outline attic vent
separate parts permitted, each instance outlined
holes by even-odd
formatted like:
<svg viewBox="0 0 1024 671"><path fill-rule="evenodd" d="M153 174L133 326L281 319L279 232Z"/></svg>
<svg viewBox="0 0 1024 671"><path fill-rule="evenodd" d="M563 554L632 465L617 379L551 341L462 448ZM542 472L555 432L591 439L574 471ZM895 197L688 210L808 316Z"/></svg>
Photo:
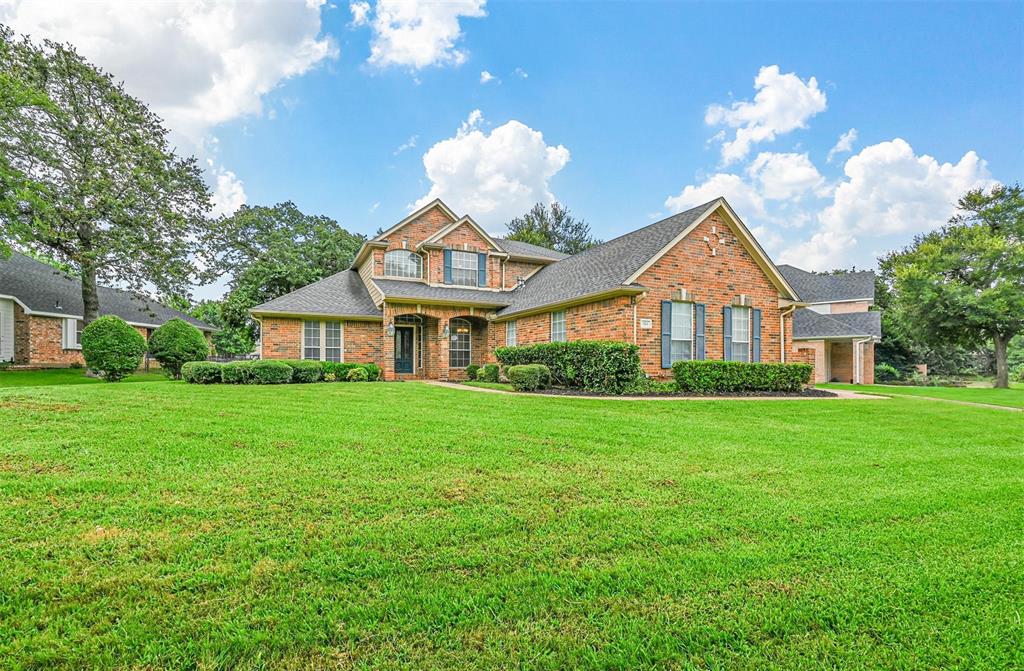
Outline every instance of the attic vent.
<svg viewBox="0 0 1024 671"><path fill-rule="evenodd" d="M408 241L407 239L403 239L402 242L402 249L407 249Z"/></svg>
<svg viewBox="0 0 1024 671"><path fill-rule="evenodd" d="M689 291L681 288L674 291L672 295L672 300L682 302L686 302L691 300L691 296Z"/></svg>

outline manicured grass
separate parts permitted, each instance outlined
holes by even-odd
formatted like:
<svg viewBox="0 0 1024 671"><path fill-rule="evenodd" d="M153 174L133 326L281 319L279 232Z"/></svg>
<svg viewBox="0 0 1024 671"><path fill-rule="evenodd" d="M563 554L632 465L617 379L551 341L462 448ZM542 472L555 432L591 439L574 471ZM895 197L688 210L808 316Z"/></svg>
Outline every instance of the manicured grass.
<svg viewBox="0 0 1024 671"><path fill-rule="evenodd" d="M57 368L56 369L22 370L6 370L0 369L0 388L11 387L94 384L105 384L104 380L86 376L84 369ZM167 380L166 376L158 371L146 373L140 372L127 377L121 382L151 382Z"/></svg>
<svg viewBox="0 0 1024 671"><path fill-rule="evenodd" d="M826 388L845 389L885 395L904 395L936 398L1013 407L1024 408L1024 389L1016 385L1009 389L1001 389L977 387L925 387L886 385L861 385L839 384L819 384L818 387Z"/></svg>
<svg viewBox="0 0 1024 671"><path fill-rule="evenodd" d="M262 386L196 386L162 383L0 389L0 577L0 658L2 666L48 668L641 668L1020 668L1024 663L1021 605L1024 601L1024 414L916 400L632 402L483 394L411 383Z"/></svg>
<svg viewBox="0 0 1024 671"><path fill-rule="evenodd" d="M498 383L479 381L466 381L462 383L467 386L506 391L513 391L512 385L507 383Z"/></svg>

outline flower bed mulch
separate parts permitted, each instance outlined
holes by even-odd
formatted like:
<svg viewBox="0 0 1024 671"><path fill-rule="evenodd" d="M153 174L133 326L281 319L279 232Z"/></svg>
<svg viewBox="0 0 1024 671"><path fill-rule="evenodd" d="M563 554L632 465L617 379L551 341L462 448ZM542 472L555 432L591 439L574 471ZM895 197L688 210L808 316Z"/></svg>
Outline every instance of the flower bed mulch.
<svg viewBox="0 0 1024 671"><path fill-rule="evenodd" d="M557 388L551 388L532 392L515 392L539 395L570 396L648 398L738 398L749 397L772 398L798 398L802 397L817 398L828 398L835 397L839 395L827 390L814 388L809 388L796 392L751 391L747 392L726 392L710 395L706 395L678 392L649 394L651 393L625 394L617 395L571 389Z"/></svg>

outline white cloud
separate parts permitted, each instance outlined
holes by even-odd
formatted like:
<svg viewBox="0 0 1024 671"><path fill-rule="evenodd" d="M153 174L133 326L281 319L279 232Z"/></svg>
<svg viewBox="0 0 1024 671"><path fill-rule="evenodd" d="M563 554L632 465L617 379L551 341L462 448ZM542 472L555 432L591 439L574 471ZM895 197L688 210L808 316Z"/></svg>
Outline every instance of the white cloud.
<svg viewBox="0 0 1024 671"><path fill-rule="evenodd" d="M368 18L368 8L352 9L354 22L370 23L373 33L369 63L379 67L399 66L417 70L436 65L459 65L467 59L466 51L456 46L463 36L459 21L461 17L477 18L486 16L484 0L452 0L441 2L426 0L377 0L373 20Z"/></svg>
<svg viewBox="0 0 1024 671"><path fill-rule="evenodd" d="M709 106L705 115L705 122L710 125L723 125L736 129L734 138L722 144L722 157L724 164L728 164L746 157L754 144L773 140L777 136L806 126L807 120L828 107L825 93L818 88L817 80L812 76L805 82L794 73L781 74L778 65L761 67L754 83L757 92L753 100L735 102L728 108L717 104Z"/></svg>
<svg viewBox="0 0 1024 671"><path fill-rule="evenodd" d="M485 70L480 73L480 84L486 84L495 79L495 78L491 73Z"/></svg>
<svg viewBox="0 0 1024 671"><path fill-rule="evenodd" d="M349 7L352 17L351 26L362 26L368 23L370 11L370 3L364 0L359 0L350 3Z"/></svg>
<svg viewBox="0 0 1024 671"><path fill-rule="evenodd" d="M215 181L215 185L211 199L213 205L212 216L230 216L242 205L246 203L246 195L242 183L233 172L220 168L213 170Z"/></svg>
<svg viewBox="0 0 1024 671"><path fill-rule="evenodd" d="M759 185L762 196L767 199L776 200L799 199L809 192L821 192L824 186L825 180L812 163L807 154L789 153L768 153L762 152L748 165L747 172Z"/></svg>
<svg viewBox="0 0 1024 671"><path fill-rule="evenodd" d="M527 79L529 76L527 72L523 69L517 66L513 72L514 75L522 79Z"/></svg>
<svg viewBox="0 0 1024 671"><path fill-rule="evenodd" d="M404 143L398 147L396 149L393 153L393 155L397 155L409 149L415 148L418 141L418 135L413 135Z"/></svg>
<svg viewBox="0 0 1024 671"><path fill-rule="evenodd" d="M551 203L555 198L548 182L570 161L570 151L562 145L552 146L546 144L542 133L514 119L487 133L479 128L483 119L479 110L474 110L453 137L436 143L422 156L426 174L432 185L428 193L416 202L411 208L419 207L435 198L441 198L457 212L467 213L485 225L498 225L526 211L537 202Z"/></svg>
<svg viewBox="0 0 1024 671"><path fill-rule="evenodd" d="M746 216L764 216L765 212L764 200L754 187L738 175L725 173L718 173L709 177L701 185L688 185L680 193L665 200L665 206L670 212L677 213L708 202L723 196L742 218Z"/></svg>
<svg viewBox="0 0 1024 671"><path fill-rule="evenodd" d="M838 154L852 151L853 145L858 136L858 132L855 128L851 128L840 136L835 145L829 150L826 160L827 163L831 163L832 159Z"/></svg>
<svg viewBox="0 0 1024 671"><path fill-rule="evenodd" d="M368 211L371 214L375 213L379 207L381 203L378 201L372 204Z"/></svg>

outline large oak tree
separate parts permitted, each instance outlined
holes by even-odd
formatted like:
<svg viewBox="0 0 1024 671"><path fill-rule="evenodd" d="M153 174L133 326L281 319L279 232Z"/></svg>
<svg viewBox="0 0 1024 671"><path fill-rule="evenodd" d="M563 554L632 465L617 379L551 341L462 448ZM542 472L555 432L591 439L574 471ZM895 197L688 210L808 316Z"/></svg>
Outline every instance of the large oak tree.
<svg viewBox="0 0 1024 671"><path fill-rule="evenodd" d="M529 243L548 248L567 254L576 254L601 242L592 236L589 225L583 220L577 220L567 208L556 202L548 206L543 203L538 203L522 216L513 219L506 224L509 230L508 239Z"/></svg>
<svg viewBox="0 0 1024 671"><path fill-rule="evenodd" d="M0 252L12 247L43 253L71 266L81 278L85 322L90 322L100 313L96 283L109 281L139 292L152 287L164 294L188 294L192 282L209 280L214 273L209 242L214 226L206 217L210 207L209 193L194 158L176 157L160 119L141 102L127 94L120 83L81 57L72 46L47 41L38 45L0 25Z"/></svg>

